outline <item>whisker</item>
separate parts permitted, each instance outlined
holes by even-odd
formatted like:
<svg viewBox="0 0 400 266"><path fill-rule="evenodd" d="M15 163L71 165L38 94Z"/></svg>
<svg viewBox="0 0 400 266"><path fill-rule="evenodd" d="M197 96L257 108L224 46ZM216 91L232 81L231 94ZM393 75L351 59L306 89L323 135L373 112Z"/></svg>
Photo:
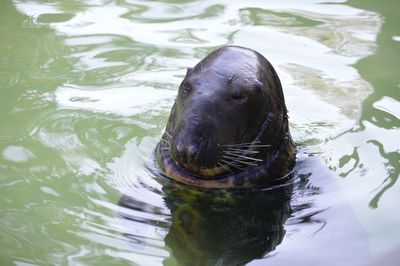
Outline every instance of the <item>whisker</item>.
<svg viewBox="0 0 400 266"><path fill-rule="evenodd" d="M257 145L252 145L249 147L257 147L255 148L260 147L271 147L271 145L267 144L255 144Z"/></svg>
<svg viewBox="0 0 400 266"><path fill-rule="evenodd" d="M260 151L254 150L238 149L228 149L223 152L227 152L239 154L255 154L260 153Z"/></svg>
<svg viewBox="0 0 400 266"><path fill-rule="evenodd" d="M223 157L222 155L222 158L229 159L233 161L234 162L235 162L247 165L257 166L258 165L254 163L241 160L240 160L236 158L224 155Z"/></svg>
<svg viewBox="0 0 400 266"><path fill-rule="evenodd" d="M228 144L224 145L219 145L220 147L224 147L231 148L229 147L236 148L254 148L265 147L269 147L272 145L266 144Z"/></svg>
<svg viewBox="0 0 400 266"><path fill-rule="evenodd" d="M242 146L251 146L253 144L257 144L261 142L258 141L256 141L254 142L240 143L228 144L219 145L224 147L235 146L233 147Z"/></svg>
<svg viewBox="0 0 400 266"><path fill-rule="evenodd" d="M164 134L171 138L172 137L171 134L166 131L165 130Z"/></svg>
<svg viewBox="0 0 400 266"><path fill-rule="evenodd" d="M221 163L219 161L217 164L226 170L230 172L231 172L233 171Z"/></svg>
<svg viewBox="0 0 400 266"><path fill-rule="evenodd" d="M245 170L245 168L241 167L234 163L227 161L223 159L221 159L219 160L225 163L232 166L233 167L241 170Z"/></svg>
<svg viewBox="0 0 400 266"><path fill-rule="evenodd" d="M231 154L226 152L226 154L234 156L245 159L255 161L262 162L263 160L261 159L250 157L244 155L236 154Z"/></svg>

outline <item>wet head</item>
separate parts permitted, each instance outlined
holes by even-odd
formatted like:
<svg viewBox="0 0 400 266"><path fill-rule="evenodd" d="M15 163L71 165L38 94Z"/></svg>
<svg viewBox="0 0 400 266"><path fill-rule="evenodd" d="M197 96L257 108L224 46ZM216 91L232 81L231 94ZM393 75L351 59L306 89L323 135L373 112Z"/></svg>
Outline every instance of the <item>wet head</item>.
<svg viewBox="0 0 400 266"><path fill-rule="evenodd" d="M167 176L182 182L207 187L235 186L240 182L251 186L266 180L268 173L266 166L277 159L280 150L290 142L285 104L279 79L271 64L260 54L250 49L233 46L228 46L216 50L202 60L193 68L188 69L186 75L179 88L179 92L171 112L165 132L157 148L157 160ZM246 173L252 175L246 177Z"/></svg>

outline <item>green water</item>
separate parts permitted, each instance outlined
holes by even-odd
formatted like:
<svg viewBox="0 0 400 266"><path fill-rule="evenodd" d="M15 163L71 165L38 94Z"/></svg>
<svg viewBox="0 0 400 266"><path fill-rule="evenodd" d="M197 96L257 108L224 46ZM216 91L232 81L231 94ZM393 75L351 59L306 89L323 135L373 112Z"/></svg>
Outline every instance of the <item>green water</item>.
<svg viewBox="0 0 400 266"><path fill-rule="evenodd" d="M138 1L134 0L48 1L4 1L0 6L0 265L9 265L218 265L362 265L370 261L391 258L390 251L400 248L400 214L398 210L400 159L399 151L400 125L400 4L396 1L279 1ZM212 50L226 44L233 44L253 48L268 58L275 67L281 79L289 112L292 134L299 147L298 161L294 183L290 202L279 193L266 191L260 194L216 196L214 201L192 192L171 189L149 169L152 152L163 130L179 84L187 67L193 66ZM198 222L189 228L198 230L190 236L178 225L181 213L190 213ZM269 206L253 202L272 202Z"/></svg>

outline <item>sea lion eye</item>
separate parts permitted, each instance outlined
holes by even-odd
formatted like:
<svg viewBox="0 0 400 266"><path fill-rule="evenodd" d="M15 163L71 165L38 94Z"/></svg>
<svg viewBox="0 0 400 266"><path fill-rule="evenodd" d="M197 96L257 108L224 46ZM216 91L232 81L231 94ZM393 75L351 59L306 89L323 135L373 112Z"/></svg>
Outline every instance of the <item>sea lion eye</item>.
<svg viewBox="0 0 400 266"><path fill-rule="evenodd" d="M231 97L233 100L239 101L243 101L247 99L248 98L244 95L240 94L232 94Z"/></svg>
<svg viewBox="0 0 400 266"><path fill-rule="evenodd" d="M190 92L192 88L190 84L191 83L186 82L182 85L181 90L181 91L184 95L188 95Z"/></svg>

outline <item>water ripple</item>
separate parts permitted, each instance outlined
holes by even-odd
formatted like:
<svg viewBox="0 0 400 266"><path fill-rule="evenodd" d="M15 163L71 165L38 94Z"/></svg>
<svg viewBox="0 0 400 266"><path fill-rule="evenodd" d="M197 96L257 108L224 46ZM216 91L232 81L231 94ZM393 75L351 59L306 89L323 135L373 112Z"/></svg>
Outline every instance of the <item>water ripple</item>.
<svg viewBox="0 0 400 266"><path fill-rule="evenodd" d="M187 67L191 67L214 48L228 44L247 46L264 54L275 66L283 83L294 139L302 146L309 146L311 151L300 151L291 204L293 213L283 225L288 208L274 209L270 218L286 231L285 242L274 234L267 240L275 243L270 253L257 259L289 265L311 250L319 250L314 263L326 265L332 248L357 265L366 254L368 239L327 166L353 188L347 199L364 200L371 187L379 188L369 204L376 209L383 192L394 187L398 165L397 128L393 125L398 119L398 102L395 97L382 97L371 104L382 116L372 116L372 122L362 121L362 104L373 92L372 85L363 79L355 65L363 59L375 53L377 36L383 24L383 18L380 14L344 5L342 0L324 1L260 1L233 2L228 0L182 1L95 0L84 2L55 1L51 3L30 1L14 1L15 5L6 2L5 22L19 25L7 28L0 63L0 80L6 89L1 89L3 117L0 136L1 224L2 254L10 257L10 263L53 264L132 264L145 265L177 263L174 253L179 255L179 237L189 237L183 235L186 218L213 209L214 205L206 206L205 211L192 202L199 194L178 189L185 204L167 194L165 185L158 182L153 165L153 150L162 132L177 90ZM235 221L217 221L216 226L228 227L244 217L252 217L233 212L235 216L223 216ZM384 180L377 178L370 182L359 183L359 177L383 175L392 177ZM234 226L229 233L234 237L243 233ZM196 230L188 249L196 246ZM358 178L345 178L352 174ZM379 120L381 127L373 123ZM233 242L239 245L243 239Z"/></svg>

